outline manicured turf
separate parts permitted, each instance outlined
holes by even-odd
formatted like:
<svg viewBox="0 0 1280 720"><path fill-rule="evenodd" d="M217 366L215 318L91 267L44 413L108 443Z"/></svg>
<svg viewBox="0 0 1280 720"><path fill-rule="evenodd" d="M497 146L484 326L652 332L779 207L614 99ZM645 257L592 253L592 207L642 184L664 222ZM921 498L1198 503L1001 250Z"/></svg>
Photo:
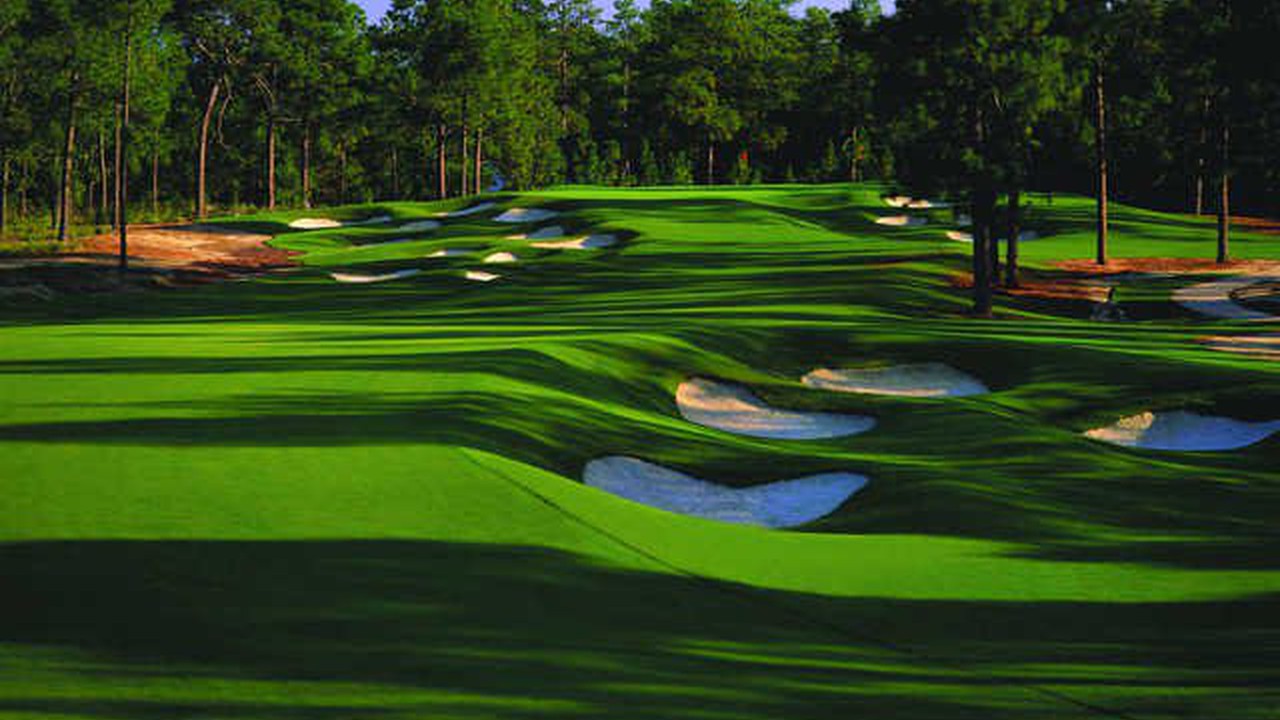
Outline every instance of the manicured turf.
<svg viewBox="0 0 1280 720"><path fill-rule="evenodd" d="M9 304L0 333L0 576L0 718L871 718L1272 717L1280 702L1280 547L1274 525L1280 506L1280 437L1234 453L1173 454L1127 450L1085 440L1079 432L1146 409L1188 409L1249 419L1280 418L1280 364L1199 348L1198 335L1251 331L1249 323L1203 321L1171 307L1167 291L1193 279L1145 281L1122 289L1152 321L1091 324L1087 306L1003 299L996 320L965 318L967 299L947 278L966 267L968 247L945 239L943 224L901 230L874 225L882 187L834 185L640 190L569 188L502 198L502 207L554 206L569 231L617 232L621 246L590 252L532 250L486 214L452 220L410 242L360 248L400 236L391 225L289 234L286 222L303 214L355 218L389 212L404 222L467 203L393 204L225 221L280 232L276 245L306 251L303 268L262 279L197 289ZM633 505L578 482L591 458L636 455L697 477L742 485L844 469L872 479L841 511L797 533L714 524ZM867 434L820 442L738 437L682 421L672 399L677 384L694 374L747 383L774 406L874 414L880 425ZM945 361L984 380L993 394L944 400L839 395L804 388L798 379L811 369L901 361ZM1211 221L1116 208L1116 256L1207 256L1215 248ZM1023 245L1030 265L1091 255L1090 202L1080 197L1035 198L1030 225L1051 236ZM423 275L378 285L338 285L327 272L394 270L421 266ZM468 283L461 274L502 249L521 256L495 284ZM1280 258L1280 240L1238 233L1238 256ZM477 249L473 257L424 259L443 247Z"/></svg>

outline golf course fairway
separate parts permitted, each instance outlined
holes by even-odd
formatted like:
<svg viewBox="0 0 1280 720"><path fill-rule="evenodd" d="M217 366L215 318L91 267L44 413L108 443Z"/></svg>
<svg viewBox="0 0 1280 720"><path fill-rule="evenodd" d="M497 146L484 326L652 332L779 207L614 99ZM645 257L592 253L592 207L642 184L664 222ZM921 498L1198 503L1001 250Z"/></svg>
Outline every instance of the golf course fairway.
<svg viewBox="0 0 1280 720"><path fill-rule="evenodd" d="M1259 323L1197 316L1170 296L1209 275L1127 277L1115 286L1127 322L1091 322L1089 302L1000 296L994 320L973 319L955 276L966 271L970 247L945 236L955 226L949 208L911 210L928 224L886 227L885 185L832 185L641 189L574 187L486 196L493 208L448 216L477 202L390 203L305 212L343 222L388 214L393 222L301 231L288 227L303 211L215 220L225 227L274 233L273 247L300 251L295 269L195 288L10 300L0 310L0 717L130 719L689 718L757 719L1274 718L1280 705L1280 435L1228 452L1166 452L1110 446L1082 433L1143 412L1183 410L1256 422L1280 420L1280 363L1205 347L1201 337L1258 333ZM870 482L832 514L789 532L701 520L632 503L581 483L586 464L608 456L631 456L701 479L738 487L824 473L854 472ZM676 388L693 377L745 386L772 408L874 417L869 432L815 440L754 438L684 421L675 403ZM816 368L854 368L940 362L980 380L991 392L967 397L884 396L809 389L800 380ZM1092 256L1092 200L1031 195L1026 226L1040 237L1020 245L1027 272L1055 275L1054 262ZM1213 220L1112 207L1114 257L1207 257L1214 251ZM610 233L618 243L586 251L537 248L492 218L512 208L549 210L568 238ZM1280 259L1280 237L1237 232L1232 248L1240 259ZM499 251L519 256L494 283L466 280ZM330 273L381 276L421 269L378 283L336 283ZM439 220L401 243L403 223Z"/></svg>

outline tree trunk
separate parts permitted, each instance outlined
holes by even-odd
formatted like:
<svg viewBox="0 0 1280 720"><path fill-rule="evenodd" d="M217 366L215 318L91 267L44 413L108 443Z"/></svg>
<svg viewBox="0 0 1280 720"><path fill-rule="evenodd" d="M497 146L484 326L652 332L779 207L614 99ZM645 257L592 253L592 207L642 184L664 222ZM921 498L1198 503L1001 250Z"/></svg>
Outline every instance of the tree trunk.
<svg viewBox="0 0 1280 720"><path fill-rule="evenodd" d="M978 317L992 317L992 298L990 256L991 236L996 195L988 180L983 180L972 196L973 230L974 239L973 254L973 314Z"/></svg>
<svg viewBox="0 0 1280 720"><path fill-rule="evenodd" d="M0 240L6 235L8 219L9 192L11 169L11 161L7 154L5 154L0 173Z"/></svg>
<svg viewBox="0 0 1280 720"><path fill-rule="evenodd" d="M851 182L858 182L859 178L859 140L860 130L856 125L851 132L851 137L850 178Z"/></svg>
<svg viewBox="0 0 1280 720"><path fill-rule="evenodd" d="M483 191L482 182L482 158L483 134L483 128L477 128L476 135L474 153L474 167L473 178L475 194L479 194Z"/></svg>
<svg viewBox="0 0 1280 720"><path fill-rule="evenodd" d="M132 62L132 1L127 6L124 70L122 84L122 99L120 137L117 154L117 161L119 165L117 182L119 187L117 203L117 211L119 218L119 271L124 274L128 267L128 177L127 154L130 137L131 68Z"/></svg>
<svg viewBox="0 0 1280 720"><path fill-rule="evenodd" d="M152 150L151 177L151 200L153 215L153 219L158 221L160 216L159 205L159 160L158 147L153 146Z"/></svg>
<svg viewBox="0 0 1280 720"><path fill-rule="evenodd" d="M270 110L267 122L266 175L266 205L268 210L274 210L276 206L276 166L275 162L276 152L276 140L277 124L274 110Z"/></svg>
<svg viewBox="0 0 1280 720"><path fill-rule="evenodd" d="M1019 253L1019 235L1021 228L1020 190L1014 189L1009 192L1008 207L1008 228L1005 270L1005 286L1010 289L1019 287L1018 273Z"/></svg>
<svg viewBox="0 0 1280 720"><path fill-rule="evenodd" d="M446 140L447 142L447 127L440 124L437 128L437 141L436 145L437 163L438 198L444 199L448 198Z"/></svg>
<svg viewBox="0 0 1280 720"><path fill-rule="evenodd" d="M390 154L390 162L392 186L392 198L396 200L401 200L399 184L398 153L397 149L393 144Z"/></svg>
<svg viewBox="0 0 1280 720"><path fill-rule="evenodd" d="M1108 261L1108 173L1105 88L1105 79L1100 62L1095 69L1095 77L1096 145L1097 193L1096 264L1106 265Z"/></svg>
<svg viewBox="0 0 1280 720"><path fill-rule="evenodd" d="M1203 215L1203 209L1206 162L1205 154L1208 141L1207 135L1208 129L1210 102L1208 95L1203 98L1202 112L1197 150L1195 189L1195 216Z"/></svg>
<svg viewBox="0 0 1280 720"><path fill-rule="evenodd" d="M469 181L469 165L470 161L469 146L469 130L464 122L461 131L461 164L460 175L461 181L460 185L463 198L470 194L471 188Z"/></svg>
<svg viewBox="0 0 1280 720"><path fill-rule="evenodd" d="M198 218L203 219L207 216L206 185L207 160L208 152L208 137L210 125L215 109L221 86L221 80L217 80L212 86L206 104L201 123L198 154L197 183L197 204L196 209Z"/></svg>
<svg viewBox="0 0 1280 720"><path fill-rule="evenodd" d="M120 227L120 208L119 204L121 180L122 148L122 106L117 102L115 115L113 157L112 166L113 180L112 195L111 193L113 210L111 217L111 227L113 231Z"/></svg>
<svg viewBox="0 0 1280 720"><path fill-rule="evenodd" d="M1217 261L1220 265L1230 262L1230 249L1229 245L1230 223L1230 118L1224 113L1221 131L1220 147L1221 155L1220 198L1217 221Z"/></svg>
<svg viewBox="0 0 1280 720"><path fill-rule="evenodd" d="M344 142L338 145L338 151L340 167L340 178L339 199L344 205L347 201L348 180L347 163L347 154Z"/></svg>
<svg viewBox="0 0 1280 720"><path fill-rule="evenodd" d="M708 145L707 158L706 179L707 185L714 185L715 151L715 142L709 140Z"/></svg>
<svg viewBox="0 0 1280 720"><path fill-rule="evenodd" d="M74 161L76 130L76 105L78 100L77 93L74 89L68 102L67 115L67 121L63 153L62 174L58 196L57 223L59 241L66 242L69 238L73 202L72 193L72 183L74 171ZM78 78L73 78L73 83L78 83Z"/></svg>
<svg viewBox="0 0 1280 720"><path fill-rule="evenodd" d="M102 189L99 206L95 216L95 224L100 225L110 217L112 200L106 191L109 177L104 133L99 129L98 138L98 152L100 185Z"/></svg>
<svg viewBox="0 0 1280 720"><path fill-rule="evenodd" d="M310 123L304 122L303 129L302 160L302 199L304 208L311 209L311 157L312 147L311 128Z"/></svg>
<svg viewBox="0 0 1280 720"><path fill-rule="evenodd" d="M993 209L991 228L988 234L988 262L989 282L992 288L999 287L1001 277L1000 254L1000 238L996 228L997 220L996 211Z"/></svg>

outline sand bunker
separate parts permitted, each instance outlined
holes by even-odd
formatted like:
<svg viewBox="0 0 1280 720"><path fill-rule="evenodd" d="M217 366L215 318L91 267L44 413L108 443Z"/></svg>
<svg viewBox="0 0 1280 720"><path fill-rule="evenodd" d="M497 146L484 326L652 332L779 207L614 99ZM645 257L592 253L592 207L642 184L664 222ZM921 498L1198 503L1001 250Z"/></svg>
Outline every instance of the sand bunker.
<svg viewBox="0 0 1280 720"><path fill-rule="evenodd" d="M341 221L324 218L302 218L292 221L288 226L293 229L304 230L335 229L345 227L354 227L388 223L394 219L389 215L380 215L358 221Z"/></svg>
<svg viewBox="0 0 1280 720"><path fill-rule="evenodd" d="M690 422L747 436L778 439L821 439L855 435L872 429L876 423L873 417L819 412L791 411L772 408L745 387L701 378L695 378L682 383L677 390L676 402L681 415Z"/></svg>
<svg viewBox="0 0 1280 720"><path fill-rule="evenodd" d="M495 202L483 202L478 204L464 209L451 212L441 212L435 213L435 217L444 218L453 218L470 216L490 209L495 206Z"/></svg>
<svg viewBox="0 0 1280 720"><path fill-rule="evenodd" d="M539 229L531 233L523 233L510 235L505 238L509 240L542 240L561 237L565 234L563 226L557 225L551 225Z"/></svg>
<svg viewBox="0 0 1280 720"><path fill-rule="evenodd" d="M422 270L414 268L376 275L341 273L331 273L330 276L336 281L341 283L360 284L378 283L411 277L420 274Z"/></svg>
<svg viewBox="0 0 1280 720"><path fill-rule="evenodd" d="M1256 284L1280 281L1280 278L1263 276L1240 276L1227 279L1198 284L1176 290L1172 297L1175 302L1193 311L1209 317L1224 319L1261 321L1276 320L1277 316L1254 310L1238 303L1233 296L1236 292Z"/></svg>
<svg viewBox="0 0 1280 720"><path fill-rule="evenodd" d="M467 250L454 248L445 248L427 255L428 258L442 258L466 256L471 252Z"/></svg>
<svg viewBox="0 0 1280 720"><path fill-rule="evenodd" d="M519 262L517 256L509 252L497 252L484 257L483 262L487 264L506 264Z"/></svg>
<svg viewBox="0 0 1280 720"><path fill-rule="evenodd" d="M480 271L467 271L464 277L468 280L480 282L492 282L501 278L501 275Z"/></svg>
<svg viewBox="0 0 1280 720"><path fill-rule="evenodd" d="M911 197L897 195L899 196L890 196L883 198L884 202L891 207L900 208L905 207L913 201Z"/></svg>
<svg viewBox="0 0 1280 720"><path fill-rule="evenodd" d="M1146 412L1122 419L1111 426L1089 430L1083 434L1089 438L1123 446L1159 450L1194 451L1209 451L1238 449L1261 441L1280 430L1280 421L1262 422L1249 422L1224 417L1208 416L1186 411Z"/></svg>
<svg viewBox="0 0 1280 720"><path fill-rule="evenodd" d="M990 391L979 379L943 363L920 363L865 369L820 369L812 371L802 378L802 382L810 387L841 392L911 397L959 397L985 394Z"/></svg>
<svg viewBox="0 0 1280 720"><path fill-rule="evenodd" d="M435 220L419 220L402 225L397 230L403 232L418 232L431 231L441 228L441 223Z"/></svg>
<svg viewBox="0 0 1280 720"><path fill-rule="evenodd" d="M906 207L910 209L938 209L951 207L949 203L924 199L912 199L907 203Z"/></svg>
<svg viewBox="0 0 1280 720"><path fill-rule="evenodd" d="M631 457L615 456L590 461L583 472L585 484L638 503L676 513L725 522L783 528L802 525L830 514L868 483L867 477L850 473L828 473L744 488L727 487L688 476L670 469Z"/></svg>
<svg viewBox="0 0 1280 720"><path fill-rule="evenodd" d="M534 208L530 209L522 208L512 208L492 219L496 222L505 223L524 223L539 222L559 215L557 211L541 208Z"/></svg>
<svg viewBox="0 0 1280 720"><path fill-rule="evenodd" d="M322 218L300 218L289 223L289 227L293 229L302 230L334 229L343 227L343 223L337 220Z"/></svg>
<svg viewBox="0 0 1280 720"><path fill-rule="evenodd" d="M946 232L946 237L951 240L959 242L970 243L974 241L972 234L967 232L955 230L951 230Z"/></svg>
<svg viewBox="0 0 1280 720"><path fill-rule="evenodd" d="M914 227L926 225L928 221L927 218L903 215L891 216L880 217L876 219L876 223L882 225L898 227Z"/></svg>
<svg viewBox="0 0 1280 720"><path fill-rule="evenodd" d="M575 239L556 241L532 242L531 247L546 249L589 250L606 248L618 244L616 236L609 234L601 234L597 235L590 235Z"/></svg>

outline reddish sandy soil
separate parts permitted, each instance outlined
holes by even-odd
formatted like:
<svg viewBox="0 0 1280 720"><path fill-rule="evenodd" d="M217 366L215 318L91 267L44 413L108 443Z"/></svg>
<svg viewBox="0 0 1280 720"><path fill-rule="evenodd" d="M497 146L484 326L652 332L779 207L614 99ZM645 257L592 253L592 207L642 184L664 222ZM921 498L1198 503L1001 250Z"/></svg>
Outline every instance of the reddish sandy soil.
<svg viewBox="0 0 1280 720"><path fill-rule="evenodd" d="M1098 303L1104 302L1108 299L1110 288L1087 277L1045 277L1032 271L1022 271L1020 275L1020 283L1018 288L1010 288L1000 287L995 289L996 294L1018 297L1026 297L1042 299L1079 301ZM949 278L953 287L968 289L972 287L972 275L968 273L958 273Z"/></svg>
<svg viewBox="0 0 1280 720"><path fill-rule="evenodd" d="M1280 274L1280 261L1264 260L1239 260L1220 265L1210 258L1114 258L1105 266L1099 266L1091 259L1076 259L1057 262L1054 266L1071 272L1093 277L1139 272L1181 274L1205 274L1216 273L1237 274Z"/></svg>
<svg viewBox="0 0 1280 720"><path fill-rule="evenodd" d="M82 241L77 251L53 256L0 260L0 298L26 296L46 299L59 292L101 292L152 287L171 287L205 283L292 266L292 253L268 247L269 235L247 233L214 226L188 225L130 226L129 245L130 273L125 278L116 273L118 240L114 235L101 235Z"/></svg>

